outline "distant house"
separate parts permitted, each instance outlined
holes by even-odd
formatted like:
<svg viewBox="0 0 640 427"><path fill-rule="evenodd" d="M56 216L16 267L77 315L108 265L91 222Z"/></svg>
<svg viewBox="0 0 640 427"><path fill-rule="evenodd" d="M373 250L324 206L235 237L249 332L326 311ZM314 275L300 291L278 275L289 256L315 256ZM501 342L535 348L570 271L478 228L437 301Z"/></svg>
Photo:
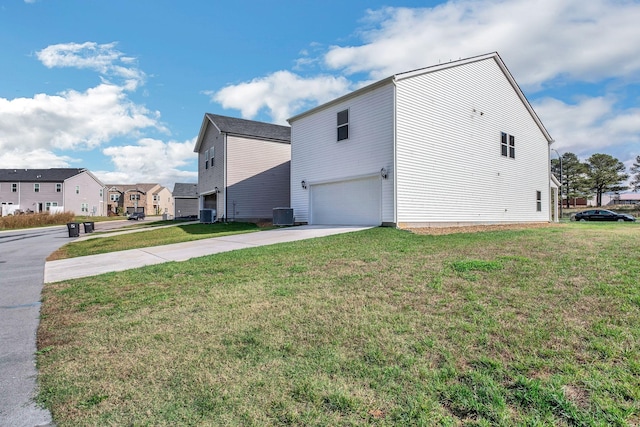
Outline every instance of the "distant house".
<svg viewBox="0 0 640 427"><path fill-rule="evenodd" d="M622 193L618 194L602 194L602 204L610 206L625 205L636 205L640 204L640 193Z"/></svg>
<svg viewBox="0 0 640 427"><path fill-rule="evenodd" d="M173 211L173 201L171 192L167 188L155 183L141 183L137 184L107 184L106 188L107 210L109 215L126 215L136 212L142 212L148 215L156 215L167 214Z"/></svg>
<svg viewBox="0 0 640 427"><path fill-rule="evenodd" d="M173 214L175 218L188 217L198 217L199 211L199 204L197 188L197 184L193 183L175 183L173 191L174 205L174 210Z"/></svg>
<svg viewBox="0 0 640 427"><path fill-rule="evenodd" d="M550 169L550 147L552 139L498 54L493 53L393 75L289 119L292 134L291 201L296 222L315 224L346 224L388 225L400 227L547 222L557 218L557 184L552 183Z"/></svg>
<svg viewBox="0 0 640 427"><path fill-rule="evenodd" d="M289 206L290 192L290 164L291 152L289 127L211 114L205 114L194 150L198 155L198 183L199 209L215 209L218 220L235 221L252 221L271 220L273 216L273 208Z"/></svg>
<svg viewBox="0 0 640 427"><path fill-rule="evenodd" d="M28 212L63 211L72 212L78 215L101 216L105 215L103 199L103 183L85 168L52 168L50 169L0 169L0 203L4 215L15 211Z"/></svg>

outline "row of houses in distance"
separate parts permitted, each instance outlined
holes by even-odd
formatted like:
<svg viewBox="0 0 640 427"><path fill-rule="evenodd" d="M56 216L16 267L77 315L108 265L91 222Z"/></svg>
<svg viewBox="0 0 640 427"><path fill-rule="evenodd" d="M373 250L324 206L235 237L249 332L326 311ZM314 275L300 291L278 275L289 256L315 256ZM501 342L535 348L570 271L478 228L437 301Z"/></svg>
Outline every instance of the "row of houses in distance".
<svg viewBox="0 0 640 427"><path fill-rule="evenodd" d="M51 212L71 211L78 215L95 216L125 215L135 212L143 212L147 215L165 215L169 217L198 217L198 203L195 191L196 184L176 183L173 192L167 188L158 184L141 183L137 184L104 184L86 168L52 168L50 169L0 169L0 206L2 216L18 213Z"/></svg>

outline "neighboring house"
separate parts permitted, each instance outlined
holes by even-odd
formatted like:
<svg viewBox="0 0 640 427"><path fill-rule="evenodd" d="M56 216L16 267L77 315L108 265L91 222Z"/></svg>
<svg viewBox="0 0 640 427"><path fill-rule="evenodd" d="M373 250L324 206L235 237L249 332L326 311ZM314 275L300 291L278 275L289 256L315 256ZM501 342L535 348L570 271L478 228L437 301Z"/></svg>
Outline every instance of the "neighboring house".
<svg viewBox="0 0 640 427"><path fill-rule="evenodd" d="M548 222L553 218L549 144L553 141L498 54L484 55L394 75L289 119L292 134L291 201L296 223L386 225L399 227Z"/></svg>
<svg viewBox="0 0 640 427"><path fill-rule="evenodd" d="M198 217L199 211L199 202L197 188L197 184L191 183L175 183L173 191L174 205L174 210L173 214L175 218L188 217Z"/></svg>
<svg viewBox="0 0 640 427"><path fill-rule="evenodd" d="M86 169L80 168L53 168L51 169L0 169L0 199L3 215L18 210L22 212L67 211L78 215L101 216L105 215L103 200L103 184L90 172Z"/></svg>
<svg viewBox="0 0 640 427"><path fill-rule="evenodd" d="M138 184L110 184L106 185L107 210L109 215L123 215L135 212L142 212L148 215L159 215L173 211L172 193L166 188L158 184L150 183L142 183Z"/></svg>
<svg viewBox="0 0 640 427"><path fill-rule="evenodd" d="M640 204L640 193L623 193L617 194L602 194L602 204L607 206L624 205L635 205Z"/></svg>
<svg viewBox="0 0 640 427"><path fill-rule="evenodd" d="M291 151L289 127L211 114L205 114L194 150L198 155L198 181L199 209L215 209L218 220L235 221L254 221L271 220L273 216L273 209L277 207L288 207L290 202L290 161Z"/></svg>

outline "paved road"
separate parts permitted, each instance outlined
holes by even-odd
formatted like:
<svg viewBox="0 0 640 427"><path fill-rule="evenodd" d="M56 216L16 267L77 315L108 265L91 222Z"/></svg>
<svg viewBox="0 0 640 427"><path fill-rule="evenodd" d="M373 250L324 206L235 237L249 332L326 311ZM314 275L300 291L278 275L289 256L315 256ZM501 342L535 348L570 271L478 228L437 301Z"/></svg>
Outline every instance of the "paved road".
<svg viewBox="0 0 640 427"><path fill-rule="evenodd" d="M36 347L36 332L39 320L40 296L43 284L45 259L48 255L62 245L71 241L66 226L7 232L0 232L0 426L32 426L50 425L51 417L49 412L36 406L33 401L36 383L35 355Z"/></svg>

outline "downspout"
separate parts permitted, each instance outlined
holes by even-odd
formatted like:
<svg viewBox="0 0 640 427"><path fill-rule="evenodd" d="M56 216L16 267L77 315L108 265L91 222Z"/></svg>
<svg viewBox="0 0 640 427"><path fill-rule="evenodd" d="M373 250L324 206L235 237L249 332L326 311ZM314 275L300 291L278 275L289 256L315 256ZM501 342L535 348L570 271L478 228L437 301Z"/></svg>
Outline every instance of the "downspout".
<svg viewBox="0 0 640 427"><path fill-rule="evenodd" d="M397 161L397 85L395 77L392 79L393 89L393 161L393 221L397 229L399 225L398 222L398 197L397 193L398 185L398 177L397 170L398 172Z"/></svg>
<svg viewBox="0 0 640 427"><path fill-rule="evenodd" d="M228 135L224 132L223 145L223 183L222 190L223 212L223 217L225 222L228 222L227 209L227 163L228 159L227 146L227 139Z"/></svg>

